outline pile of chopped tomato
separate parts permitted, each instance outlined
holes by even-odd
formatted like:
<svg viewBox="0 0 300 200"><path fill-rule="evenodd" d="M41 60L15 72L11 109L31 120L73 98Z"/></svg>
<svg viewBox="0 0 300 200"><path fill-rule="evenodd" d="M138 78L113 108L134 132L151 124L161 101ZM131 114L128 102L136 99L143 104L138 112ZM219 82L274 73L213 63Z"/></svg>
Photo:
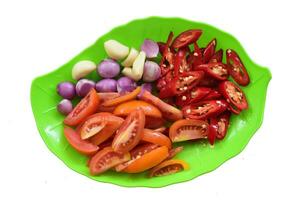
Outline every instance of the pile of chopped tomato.
<svg viewBox="0 0 300 200"><path fill-rule="evenodd" d="M115 93L98 93L93 89L84 97L64 120L64 134L71 146L79 152L89 157L87 164L92 175L98 175L108 170L112 169L118 172L129 173L139 173L150 169L149 176L161 176L174 173L188 169L188 165L184 160L172 159L175 155L182 151L183 147L172 148L173 143L190 140L207 139L212 146L216 140L222 140L226 135L229 125L231 113L238 114L248 108L246 97L239 85L244 86L248 85L250 81L247 71L237 53L231 49L226 49L226 63L223 63L223 49L216 50L217 41L215 38L203 48L199 47L197 41L202 34L201 30L194 29L183 32L174 39L172 31L169 35L166 43L159 42L161 76L156 83L157 88L159 92L158 97L138 87L131 92L123 94ZM231 76L234 82L228 80Z"/></svg>

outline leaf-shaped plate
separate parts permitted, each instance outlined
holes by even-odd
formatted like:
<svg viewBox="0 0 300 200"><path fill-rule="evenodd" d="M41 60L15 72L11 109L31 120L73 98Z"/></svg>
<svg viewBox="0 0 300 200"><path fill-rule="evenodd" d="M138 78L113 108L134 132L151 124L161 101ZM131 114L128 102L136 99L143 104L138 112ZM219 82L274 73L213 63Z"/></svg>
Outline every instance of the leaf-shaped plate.
<svg viewBox="0 0 300 200"><path fill-rule="evenodd" d="M209 25L203 23L190 21L179 18L172 18L150 17L150 18L135 20L124 25L115 28L106 34L102 36L92 45L68 62L51 73L38 77L32 82L31 93L31 102L34 115L39 132L47 146L50 150L70 168L77 172L97 181L106 182L129 187L139 186L146 187L159 187L190 180L203 174L213 170L229 159L238 154L243 150L252 136L261 125L263 120L264 108L268 83L271 78L271 74L269 70L254 63L249 57L241 45L234 37L227 33ZM62 132L63 124L62 126L63 117L56 110L56 105L60 101L60 97L56 93L56 86L60 81L72 80L71 75L72 66L78 61L85 59L89 59L98 63L107 56L104 50L103 43L109 39L115 39L128 46L139 48L145 38L149 38L158 41L165 41L171 29L176 35L183 31L192 28L199 28L204 31L200 39L200 46L205 46L213 37L217 38L217 49L222 48L225 50L231 48L237 51L248 70L252 83L243 89L248 99L249 105L249 109L243 112L238 116L231 117L231 124L228 134L225 139L215 144L214 148L210 148L205 141L183 143L185 150L176 157L183 159L189 163L191 169L172 175L152 178L148 178L146 173L136 174L132 174L118 173L111 171L98 176L91 176L86 165L87 158L76 152L67 142ZM99 78L95 72L89 78L97 80Z"/></svg>

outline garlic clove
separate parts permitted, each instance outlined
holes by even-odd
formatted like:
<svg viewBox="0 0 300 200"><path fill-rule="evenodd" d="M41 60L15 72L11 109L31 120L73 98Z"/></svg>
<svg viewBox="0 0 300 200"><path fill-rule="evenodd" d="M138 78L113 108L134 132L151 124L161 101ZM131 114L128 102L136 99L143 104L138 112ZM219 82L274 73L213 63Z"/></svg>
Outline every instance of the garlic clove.
<svg viewBox="0 0 300 200"><path fill-rule="evenodd" d="M78 80L84 77L89 74L96 69L96 65L93 61L87 60L83 60L78 62L73 66L72 73L72 75L73 79Z"/></svg>
<svg viewBox="0 0 300 200"><path fill-rule="evenodd" d="M126 46L115 40L109 40L105 42L104 45L105 50L109 57L116 60L120 60L125 58L128 54L129 52L129 48Z"/></svg>
<svg viewBox="0 0 300 200"><path fill-rule="evenodd" d="M139 75L134 74L132 68L127 68L129 67L125 68L122 70L122 74L136 81L140 80L142 78L138 76Z"/></svg>
<svg viewBox="0 0 300 200"><path fill-rule="evenodd" d="M132 47L130 50L129 54L125 60L121 63L122 65L122 66L126 67L130 67L134 64L133 63L138 55L139 53L136 49Z"/></svg>

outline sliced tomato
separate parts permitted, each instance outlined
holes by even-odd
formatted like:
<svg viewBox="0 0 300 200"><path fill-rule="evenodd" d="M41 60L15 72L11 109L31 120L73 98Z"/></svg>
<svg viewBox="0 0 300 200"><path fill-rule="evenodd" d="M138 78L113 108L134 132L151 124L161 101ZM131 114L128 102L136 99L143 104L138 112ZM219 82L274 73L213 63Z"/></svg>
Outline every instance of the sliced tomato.
<svg viewBox="0 0 300 200"><path fill-rule="evenodd" d="M121 152L127 152L134 148L139 142L141 138L142 134L145 124L145 116L144 111L140 108L138 108L135 110L129 115L127 117L118 130L112 144L112 148L116 151Z"/></svg>
<svg viewBox="0 0 300 200"><path fill-rule="evenodd" d="M179 153L184 150L184 147L182 146L178 146L180 147L171 148L173 149L169 150L169 154L167 158L165 159L167 160L171 159L177 155Z"/></svg>
<svg viewBox="0 0 300 200"><path fill-rule="evenodd" d="M113 114L118 115L116 116L121 116L123 117L128 115L132 112L137 108L139 108L143 109L146 116L148 116L156 118L160 118L162 117L162 113L161 112L158 108L147 102L139 100L132 100L118 105L114 111Z"/></svg>
<svg viewBox="0 0 300 200"><path fill-rule="evenodd" d="M149 92L148 91L144 91L141 95L141 99L156 106L156 107L160 109L164 118L169 120L174 121L181 119L182 119L183 116L181 111L178 109L166 103L157 97L153 95Z"/></svg>
<svg viewBox="0 0 300 200"><path fill-rule="evenodd" d="M82 122L89 116L97 111L100 101L100 99L97 93L94 89L91 89L91 90L76 106L72 111L72 112L68 114L68 116L64 119L64 123L67 125L71 126L75 126L81 123Z"/></svg>
<svg viewBox="0 0 300 200"><path fill-rule="evenodd" d="M187 170L189 167L187 163L185 161L181 160L169 160L162 162L162 163L155 167L151 170L149 175L150 177L157 176L163 176L173 174L179 172L183 170Z"/></svg>
<svg viewBox="0 0 300 200"><path fill-rule="evenodd" d="M162 118L153 117L149 116L146 116L145 121L145 128L149 128L153 129L163 126L166 122L166 120Z"/></svg>
<svg viewBox="0 0 300 200"><path fill-rule="evenodd" d="M171 46L174 48L181 48L193 43L196 42L201 35L202 34L202 30L198 29L192 29L183 32L176 37L173 42Z"/></svg>
<svg viewBox="0 0 300 200"><path fill-rule="evenodd" d="M128 153L123 154L123 153L112 151L114 150L110 147L107 147L100 151L92 157L90 163L89 162L90 173L93 175L97 175L104 172L113 167L117 165L127 161L130 160L130 154Z"/></svg>
<svg viewBox="0 0 300 200"><path fill-rule="evenodd" d="M227 63L229 70L230 74L235 81L237 83L240 85L245 86L249 84L250 80L248 73L245 67L237 53L233 50L231 49L227 49L226 52L226 57Z"/></svg>
<svg viewBox="0 0 300 200"><path fill-rule="evenodd" d="M206 96L212 91L212 89L207 87L195 87L190 91L188 91L179 96L176 97L176 105L183 107L183 106L200 101L201 100Z"/></svg>
<svg viewBox="0 0 300 200"><path fill-rule="evenodd" d="M217 43L216 39L213 39L206 47L203 53L203 61L204 63L208 63L211 58L212 58L215 53L216 43Z"/></svg>
<svg viewBox="0 0 300 200"><path fill-rule="evenodd" d="M64 134L67 140L71 146L79 152L86 155L91 155L95 153L99 150L99 147L87 141L81 139L79 134L73 129L69 127L64 127Z"/></svg>
<svg viewBox="0 0 300 200"><path fill-rule="evenodd" d="M204 72L200 71L192 71L188 72L185 72L180 75L176 77L172 80L171 81L168 86L160 90L159 95L160 98L166 98L171 97L177 95L183 94L184 92L188 91L197 85L203 77L204 76Z"/></svg>
<svg viewBox="0 0 300 200"><path fill-rule="evenodd" d="M226 65L220 62L211 62L213 63L203 64L195 67L196 70L202 70L208 75L212 78L223 81L227 79L229 75L229 73Z"/></svg>
<svg viewBox="0 0 300 200"><path fill-rule="evenodd" d="M163 133L167 128L163 126L158 128L157 128L153 131L158 132L159 132Z"/></svg>
<svg viewBox="0 0 300 200"><path fill-rule="evenodd" d="M208 119L209 117L213 117L218 115L223 112L228 108L228 103L224 100L209 100L207 101L203 101L187 106L183 107L183 113L186 118L190 119L194 119L201 120Z"/></svg>
<svg viewBox="0 0 300 200"><path fill-rule="evenodd" d="M215 139L216 138L220 140L221 140L226 136L228 127L229 126L230 112L224 112L218 116L210 119L210 132L212 132L212 135L215 135Z"/></svg>
<svg viewBox="0 0 300 200"><path fill-rule="evenodd" d="M140 86L139 88L138 86L135 90L129 93L127 93L116 98L109 100L105 101L102 105L102 106L109 107L118 105L127 101L129 101L135 99L140 92L141 90Z"/></svg>
<svg viewBox="0 0 300 200"><path fill-rule="evenodd" d="M153 131L155 130L147 129L145 128L142 135L141 140L147 142L160 145L161 146L167 146L170 150L171 146L171 142L169 138L163 134L159 132Z"/></svg>
<svg viewBox="0 0 300 200"><path fill-rule="evenodd" d="M108 100L111 100L121 96L120 93L116 92L105 92L101 93L98 93L100 99L100 103L102 103Z"/></svg>
<svg viewBox="0 0 300 200"><path fill-rule="evenodd" d="M215 53L211 58L209 61L209 63L216 62L222 62L223 58L223 49L221 49L216 52Z"/></svg>
<svg viewBox="0 0 300 200"><path fill-rule="evenodd" d="M92 135L91 139L90 137L89 139L93 144L98 145L105 141L112 136L125 120L121 118L116 116L115 116L110 113L97 113L88 118L86 122L81 126L80 133L82 138L87 138ZM104 126L102 125L105 124Z"/></svg>
<svg viewBox="0 0 300 200"><path fill-rule="evenodd" d="M97 111L100 112L110 112L111 113L115 110L116 106L104 106L101 104L100 104Z"/></svg>
<svg viewBox="0 0 300 200"><path fill-rule="evenodd" d="M206 138L208 133L208 126L209 126L207 122L201 120L181 119L183 120L179 120L172 124L169 131L169 136L172 142L178 142L197 139L203 138Z"/></svg>
<svg viewBox="0 0 300 200"><path fill-rule="evenodd" d="M161 146L151 151L132 161L123 171L129 173L139 173L147 170L157 165L167 158L168 154L168 148L165 146Z"/></svg>
<svg viewBox="0 0 300 200"><path fill-rule="evenodd" d="M239 111L239 110L243 110L248 108L248 105L246 97L243 91L235 84L229 81L225 81L219 84L219 90L221 93L225 98L229 104L230 106L229 108L235 113Z"/></svg>

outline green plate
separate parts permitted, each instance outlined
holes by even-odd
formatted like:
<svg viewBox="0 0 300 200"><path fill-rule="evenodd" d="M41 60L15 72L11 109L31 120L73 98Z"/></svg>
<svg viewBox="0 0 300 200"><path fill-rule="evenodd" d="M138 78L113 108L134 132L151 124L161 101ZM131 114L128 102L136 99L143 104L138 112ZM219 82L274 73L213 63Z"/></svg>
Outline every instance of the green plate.
<svg viewBox="0 0 300 200"><path fill-rule="evenodd" d="M239 42L231 35L212 26L203 23L190 21L179 18L172 18L150 17L150 18L135 20L124 25L115 28L106 34L102 36L92 45L68 62L51 73L38 77L32 82L31 91L31 103L33 112L40 135L50 150L70 168L77 172L97 181L111 183L122 186L133 187L161 187L176 183L190 180L215 169L227 160L240 153L245 147L250 139L261 125L263 120L264 110L267 88L269 82L271 78L271 74L269 70L254 63L249 57ZM237 51L248 70L252 83L243 89L247 97L249 104L249 109L236 116L231 117L231 125L225 139L215 144L214 148L211 148L206 141L190 142L183 143L185 150L176 157L179 159L183 159L190 164L190 169L176 174L162 177L158 177L149 179L146 173L136 174L132 174L118 173L111 171L98 176L91 176L86 165L87 158L76 152L67 142L62 132L63 126L62 124L63 118L56 110L56 106L61 99L56 93L56 86L60 81L72 80L71 75L72 66L78 61L86 59L90 59L97 63L106 57L103 45L104 41L111 39L115 39L128 46L132 46L138 49L146 37L158 41L165 41L171 30L176 35L185 30L199 27L203 32L199 42L200 46L204 46L213 38L217 38L217 49L221 48L225 50L231 48ZM95 80L99 79L96 72L88 77Z"/></svg>

